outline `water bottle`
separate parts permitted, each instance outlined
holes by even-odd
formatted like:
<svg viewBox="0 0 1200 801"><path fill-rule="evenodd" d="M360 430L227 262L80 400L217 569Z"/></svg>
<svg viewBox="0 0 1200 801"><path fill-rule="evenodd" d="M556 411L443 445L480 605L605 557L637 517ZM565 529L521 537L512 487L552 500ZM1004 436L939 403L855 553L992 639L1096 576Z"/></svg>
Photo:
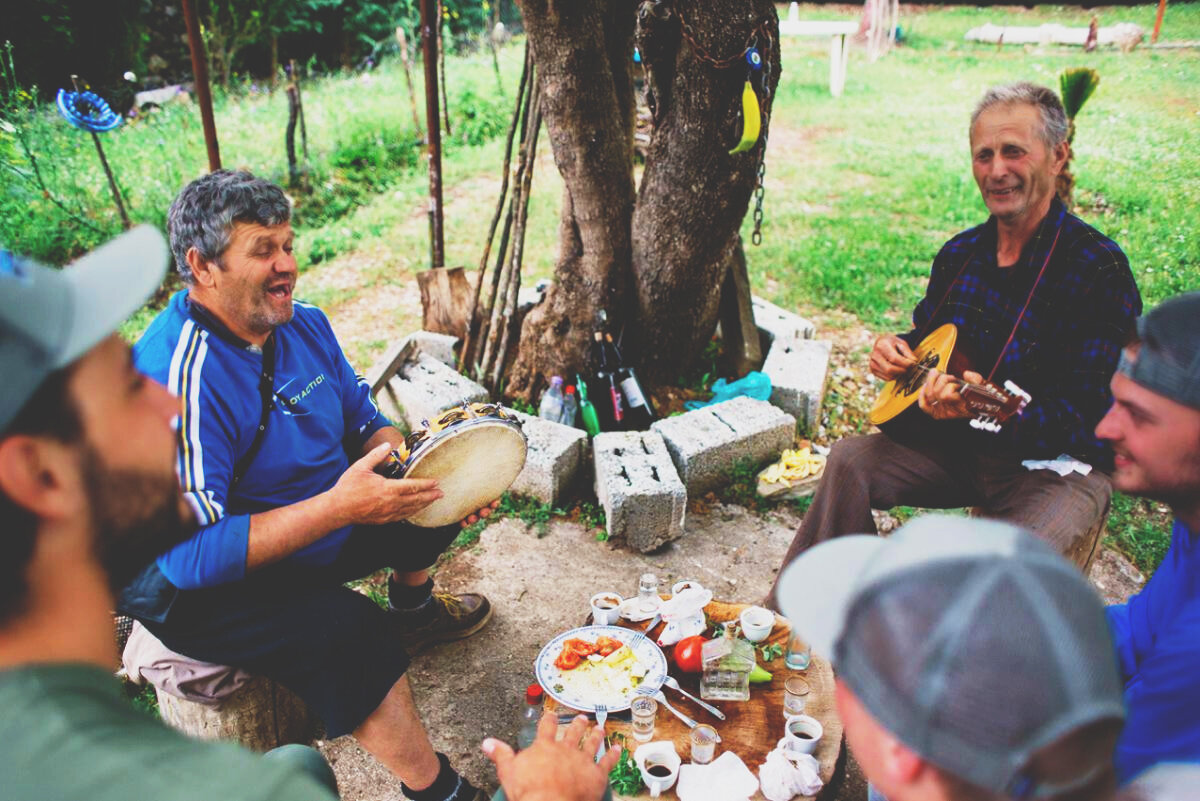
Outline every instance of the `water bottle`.
<svg viewBox="0 0 1200 801"><path fill-rule="evenodd" d="M543 419L560 422L563 414L563 379L559 376L553 376L549 387L543 395L539 405L538 416Z"/></svg>
<svg viewBox="0 0 1200 801"><path fill-rule="evenodd" d="M570 385L566 385L564 389L564 394L562 404L562 415L561 420L562 424L573 427L575 426L576 417L579 405L574 386Z"/></svg>
<svg viewBox="0 0 1200 801"><path fill-rule="evenodd" d="M542 714L543 691L540 685L535 683L528 686L525 695L517 737L518 750L522 750L531 746L536 737L538 725Z"/></svg>

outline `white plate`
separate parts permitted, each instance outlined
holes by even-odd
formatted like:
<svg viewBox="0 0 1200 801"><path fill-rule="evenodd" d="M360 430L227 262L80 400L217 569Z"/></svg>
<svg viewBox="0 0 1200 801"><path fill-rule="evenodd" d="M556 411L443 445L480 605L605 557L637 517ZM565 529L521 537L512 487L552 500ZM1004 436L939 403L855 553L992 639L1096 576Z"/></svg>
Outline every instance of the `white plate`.
<svg viewBox="0 0 1200 801"><path fill-rule="evenodd" d="M569 708L587 712L595 712L597 705L604 703L608 712L620 711L628 708L635 693L624 699L589 698L574 694L570 689L555 690L556 685L563 686L559 680L563 672L553 664L561 652L565 640L573 638L585 639L593 642L601 635L618 640L629 646L638 662L648 671L639 686L659 689L667 674L667 660L658 645L639 631L616 626L585 626L565 632L557 636L544 646L535 661L535 675L545 692L559 703Z"/></svg>

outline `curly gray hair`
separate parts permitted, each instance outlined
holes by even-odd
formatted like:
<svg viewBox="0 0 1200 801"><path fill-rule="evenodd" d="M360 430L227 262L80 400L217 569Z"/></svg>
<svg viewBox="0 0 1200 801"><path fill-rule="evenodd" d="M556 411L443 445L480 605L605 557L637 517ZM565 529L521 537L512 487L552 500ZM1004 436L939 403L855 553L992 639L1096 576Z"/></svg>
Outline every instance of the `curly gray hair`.
<svg viewBox="0 0 1200 801"><path fill-rule="evenodd" d="M975 124L982 113L996 106L1023 104L1031 105L1038 111L1041 119L1040 137L1048 148L1053 148L1066 140L1068 129L1068 123L1063 105L1057 94L1051 89L1028 82L1019 82L1011 84L996 86L988 90L979 101L971 115L970 122L969 135L973 135Z"/></svg>
<svg viewBox="0 0 1200 801"><path fill-rule="evenodd" d="M291 206L282 189L274 183L257 177L246 171L218 170L193 181L182 190L173 202L168 213L168 232L177 270L185 283L194 283L194 277L187 262L187 252L194 246L203 259L221 264L221 257L229 245L235 222L247 222L267 226L279 225L291 219Z"/></svg>

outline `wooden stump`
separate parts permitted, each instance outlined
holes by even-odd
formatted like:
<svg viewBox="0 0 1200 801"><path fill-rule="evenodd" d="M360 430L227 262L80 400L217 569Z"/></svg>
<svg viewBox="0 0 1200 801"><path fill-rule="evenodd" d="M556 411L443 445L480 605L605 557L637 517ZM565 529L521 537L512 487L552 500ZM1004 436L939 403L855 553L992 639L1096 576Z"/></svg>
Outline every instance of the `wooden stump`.
<svg viewBox="0 0 1200 801"><path fill-rule="evenodd" d="M1089 573L1092 563L1100 552L1108 516L1111 509L1111 502L1106 508L1096 523L1086 531L1080 534L1062 555L1077 565L1085 576ZM969 515L973 517L986 517L978 507L974 507L968 510Z"/></svg>
<svg viewBox="0 0 1200 801"><path fill-rule="evenodd" d="M289 743L310 744L316 733L316 721L304 703L288 689L267 678L256 676L217 705L207 705L181 699L156 688L160 714L167 724L189 736L206 740L225 740L237 742L256 751L265 751Z"/></svg>

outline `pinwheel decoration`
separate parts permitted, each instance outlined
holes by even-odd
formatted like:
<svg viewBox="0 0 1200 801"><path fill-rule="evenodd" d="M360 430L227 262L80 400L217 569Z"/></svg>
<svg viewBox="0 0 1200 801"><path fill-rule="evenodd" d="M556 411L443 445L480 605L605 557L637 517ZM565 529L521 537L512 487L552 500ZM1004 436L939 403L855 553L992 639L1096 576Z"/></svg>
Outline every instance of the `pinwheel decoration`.
<svg viewBox="0 0 1200 801"><path fill-rule="evenodd" d="M75 128L89 132L92 137L102 166L108 180L109 186L125 229L131 228L131 224L115 180L103 150L98 133L112 130L120 125L123 120L121 116L115 113L105 100L91 91L81 91L76 83L76 91L69 91L60 88L56 97L56 103L59 113ZM73 81L77 80L76 76L72 76Z"/></svg>
<svg viewBox="0 0 1200 801"><path fill-rule="evenodd" d="M70 92L60 88L56 100L59 113L74 127L94 133L112 130L122 123L122 117L114 112L106 101L91 91Z"/></svg>

